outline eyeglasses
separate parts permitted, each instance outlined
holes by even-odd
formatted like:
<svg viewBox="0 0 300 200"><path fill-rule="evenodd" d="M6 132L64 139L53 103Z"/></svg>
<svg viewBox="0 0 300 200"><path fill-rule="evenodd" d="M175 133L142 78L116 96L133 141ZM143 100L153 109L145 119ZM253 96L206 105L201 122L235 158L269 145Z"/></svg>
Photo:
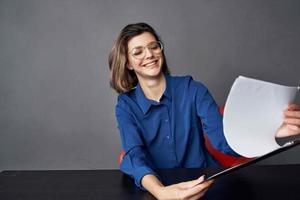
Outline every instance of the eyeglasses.
<svg viewBox="0 0 300 200"><path fill-rule="evenodd" d="M163 48L163 44L159 41L154 41L156 42L152 42L147 45L143 47L143 46L136 47L132 49L129 53L131 55L135 58L141 60L145 58L146 54L146 48L154 54L160 54L162 52Z"/></svg>

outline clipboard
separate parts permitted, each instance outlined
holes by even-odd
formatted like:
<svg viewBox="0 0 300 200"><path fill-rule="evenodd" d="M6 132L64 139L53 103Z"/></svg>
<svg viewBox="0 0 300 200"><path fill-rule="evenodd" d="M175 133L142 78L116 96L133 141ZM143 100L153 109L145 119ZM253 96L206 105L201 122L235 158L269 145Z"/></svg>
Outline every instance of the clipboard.
<svg viewBox="0 0 300 200"><path fill-rule="evenodd" d="M297 141L291 141L286 143L282 146L281 147L270 152L261 156L254 158L253 159L237 165L226 169L214 174L207 177L205 179L203 182L218 178L231 173L238 170L242 168L244 168L260 161L270 157L274 155L278 154L292 148L300 144L300 140L295 140Z"/></svg>

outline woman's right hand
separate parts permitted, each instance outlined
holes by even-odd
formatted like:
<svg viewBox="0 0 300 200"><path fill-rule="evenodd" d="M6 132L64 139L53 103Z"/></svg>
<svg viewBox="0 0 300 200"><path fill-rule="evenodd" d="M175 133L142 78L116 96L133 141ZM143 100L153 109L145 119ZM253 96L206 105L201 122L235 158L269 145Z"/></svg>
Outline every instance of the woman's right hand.
<svg viewBox="0 0 300 200"><path fill-rule="evenodd" d="M161 187L160 191L158 193L157 198L161 200L195 200L201 198L205 193L209 187L213 182L212 180L204 182L203 183L204 177L205 176L201 176L201 177L195 180L184 182L179 183L168 186Z"/></svg>

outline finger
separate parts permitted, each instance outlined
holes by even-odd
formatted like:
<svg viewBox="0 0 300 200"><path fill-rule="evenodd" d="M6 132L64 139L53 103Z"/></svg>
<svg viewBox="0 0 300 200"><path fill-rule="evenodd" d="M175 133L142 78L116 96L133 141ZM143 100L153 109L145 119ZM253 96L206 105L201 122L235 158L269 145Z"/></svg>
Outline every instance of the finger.
<svg viewBox="0 0 300 200"><path fill-rule="evenodd" d="M300 126L300 118L285 118L284 121L284 123L288 124L286 125L291 125Z"/></svg>
<svg viewBox="0 0 300 200"><path fill-rule="evenodd" d="M295 134L297 134L297 131L300 131L300 127L295 125L287 125L287 126L290 130L295 131Z"/></svg>
<svg viewBox="0 0 300 200"><path fill-rule="evenodd" d="M209 180L211 181L207 181L203 183L199 184L192 188L188 189L187 193L189 197L190 196L193 196L209 188L209 187L213 182L213 180Z"/></svg>
<svg viewBox="0 0 300 200"><path fill-rule="evenodd" d="M204 177L205 176L201 176L200 178L190 181L180 183L181 188L186 189L191 188L201 183L202 181L203 183Z"/></svg>
<svg viewBox="0 0 300 200"><path fill-rule="evenodd" d="M286 110L299 110L299 106L296 104L293 103L289 104Z"/></svg>
<svg viewBox="0 0 300 200"><path fill-rule="evenodd" d="M211 180L203 182L207 185L204 186L208 187L213 184L214 180L213 179Z"/></svg>
<svg viewBox="0 0 300 200"><path fill-rule="evenodd" d="M201 198L201 197L205 195L205 194L208 189L208 188L199 193L191 197L190 200L197 200Z"/></svg>
<svg viewBox="0 0 300 200"><path fill-rule="evenodd" d="M205 178L205 175L203 175L197 179L200 181L203 182Z"/></svg>
<svg viewBox="0 0 300 200"><path fill-rule="evenodd" d="M300 111L290 111L286 110L285 112L284 110L284 114L286 118L290 118L288 117L295 118L300 118Z"/></svg>

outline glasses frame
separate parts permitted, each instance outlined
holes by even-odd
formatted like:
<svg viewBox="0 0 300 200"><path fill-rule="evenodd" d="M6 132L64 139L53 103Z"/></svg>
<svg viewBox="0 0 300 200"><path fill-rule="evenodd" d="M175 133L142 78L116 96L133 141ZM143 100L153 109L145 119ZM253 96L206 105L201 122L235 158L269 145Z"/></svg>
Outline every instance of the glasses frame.
<svg viewBox="0 0 300 200"><path fill-rule="evenodd" d="M146 54L141 58L137 58L137 57L133 55L133 51L138 47L136 47L132 49L129 53L132 57L138 60L143 60L145 58ZM154 41L160 45L160 51L159 53L155 53L155 54L159 54L163 51L164 47L162 42L160 41ZM149 45L153 44L155 42L151 42L145 46L140 46L143 47L143 52L145 52L146 47L149 51L153 52L153 50L149 49Z"/></svg>

